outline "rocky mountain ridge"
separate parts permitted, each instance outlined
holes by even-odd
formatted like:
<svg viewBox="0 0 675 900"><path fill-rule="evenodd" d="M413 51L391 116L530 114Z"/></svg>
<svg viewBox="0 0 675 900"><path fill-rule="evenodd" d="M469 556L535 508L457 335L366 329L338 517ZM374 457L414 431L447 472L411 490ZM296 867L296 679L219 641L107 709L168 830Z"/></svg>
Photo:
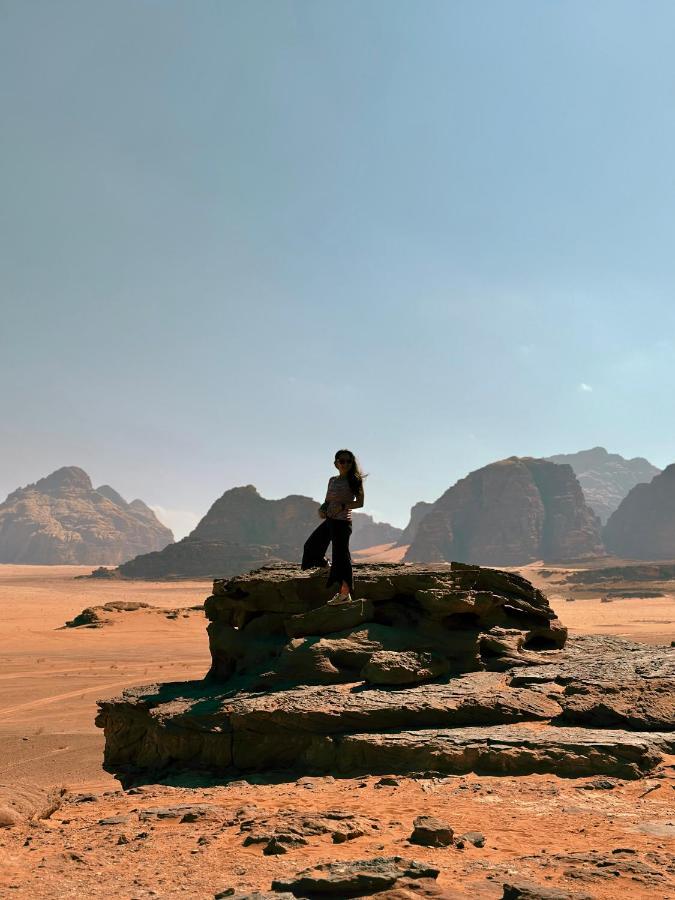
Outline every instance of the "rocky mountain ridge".
<svg viewBox="0 0 675 900"><path fill-rule="evenodd" d="M618 454L610 453L603 447L598 446L591 449L569 454L559 454L546 458L551 462L571 465L581 485L587 503L599 517L603 526L635 485L649 482L662 471L642 457L627 459Z"/></svg>
<svg viewBox="0 0 675 900"><path fill-rule="evenodd" d="M582 490L570 465L556 464L542 459L510 457L472 472L449 489L422 515L404 559L411 562L433 562L457 560L485 565L521 565L538 559L561 560L600 555L604 552L601 537L599 520L585 502Z"/></svg>
<svg viewBox="0 0 675 900"><path fill-rule="evenodd" d="M139 499L128 503L114 489L107 485L95 490L87 473L79 467L71 466L61 468L34 483L14 490L0 506L0 563L41 564L117 564L141 552L161 549L174 540L172 532L161 523L149 507Z"/></svg>
<svg viewBox="0 0 675 900"><path fill-rule="evenodd" d="M274 500L263 498L251 484L230 489L217 499L192 532L180 541L167 547L162 552L138 556L119 567L123 577L138 578L177 577L211 577L235 575L269 563L293 562L301 559L303 545L309 535L320 523L317 511L320 502L301 495L292 495ZM371 516L353 512L352 550L395 541L401 533L400 529L385 523L374 522Z"/></svg>

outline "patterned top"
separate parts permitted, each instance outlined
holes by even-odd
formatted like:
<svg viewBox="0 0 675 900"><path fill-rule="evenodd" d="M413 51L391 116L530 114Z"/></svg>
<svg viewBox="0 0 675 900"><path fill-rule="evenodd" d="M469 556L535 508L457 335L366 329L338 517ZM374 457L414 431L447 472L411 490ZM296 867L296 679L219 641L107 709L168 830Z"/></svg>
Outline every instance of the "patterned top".
<svg viewBox="0 0 675 900"><path fill-rule="evenodd" d="M352 510L349 508L341 509L342 503L347 503L352 502L355 498L347 478L343 476L334 476L329 479L325 501L327 505L326 513L329 518L348 521L352 522Z"/></svg>

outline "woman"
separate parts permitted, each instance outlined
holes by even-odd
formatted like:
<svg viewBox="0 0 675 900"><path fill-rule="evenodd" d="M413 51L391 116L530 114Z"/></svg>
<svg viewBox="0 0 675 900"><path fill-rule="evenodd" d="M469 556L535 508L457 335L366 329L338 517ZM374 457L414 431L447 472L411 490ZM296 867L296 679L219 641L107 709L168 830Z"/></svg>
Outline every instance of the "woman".
<svg viewBox="0 0 675 900"><path fill-rule="evenodd" d="M339 590L328 603L337 604L351 600L353 580L349 541L352 531L352 519L351 510L364 507L363 475L354 454L343 448L336 453L334 463L340 474L329 479L325 502L319 507L319 516L324 520L309 537L305 543L301 568L328 567L329 563L325 556L328 545L332 541L332 562L326 588L335 583L339 585Z"/></svg>

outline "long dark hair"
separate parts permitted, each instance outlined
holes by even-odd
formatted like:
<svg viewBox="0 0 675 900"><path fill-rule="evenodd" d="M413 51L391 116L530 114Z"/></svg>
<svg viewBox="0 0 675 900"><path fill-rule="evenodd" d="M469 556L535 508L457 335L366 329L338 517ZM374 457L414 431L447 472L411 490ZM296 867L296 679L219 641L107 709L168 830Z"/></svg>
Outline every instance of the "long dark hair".
<svg viewBox="0 0 675 900"><path fill-rule="evenodd" d="M348 449L340 449L335 454L335 461L343 454L347 454L352 458L352 463L346 475L349 485L354 495L358 494L362 488L363 481L368 475L362 472L358 461L352 451Z"/></svg>

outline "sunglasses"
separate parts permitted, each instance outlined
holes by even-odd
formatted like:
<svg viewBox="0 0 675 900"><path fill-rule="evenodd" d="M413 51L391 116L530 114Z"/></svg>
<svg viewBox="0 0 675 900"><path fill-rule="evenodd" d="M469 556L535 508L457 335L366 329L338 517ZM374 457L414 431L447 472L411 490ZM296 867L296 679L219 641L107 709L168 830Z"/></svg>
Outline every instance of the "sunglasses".
<svg viewBox="0 0 675 900"><path fill-rule="evenodd" d="M339 464L349 464L353 461L351 459L341 458L340 458L335 461Z"/></svg>

